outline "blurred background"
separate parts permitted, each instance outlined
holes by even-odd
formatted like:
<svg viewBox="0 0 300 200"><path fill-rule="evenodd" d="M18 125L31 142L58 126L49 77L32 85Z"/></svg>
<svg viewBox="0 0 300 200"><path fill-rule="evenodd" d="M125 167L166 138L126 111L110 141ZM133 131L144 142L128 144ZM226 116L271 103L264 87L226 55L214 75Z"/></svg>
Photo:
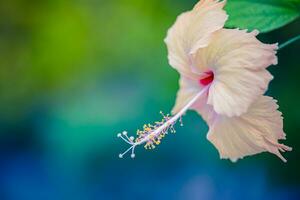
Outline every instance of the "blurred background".
<svg viewBox="0 0 300 200"><path fill-rule="evenodd" d="M136 159L119 159L118 154L129 147L116 137L117 133L124 130L133 133L144 124L160 119L159 111L169 112L173 106L178 86L178 74L168 65L166 48L163 42L167 30L172 24L178 14L193 7L197 0L153 0L149 1L133 0L75 0L71 1L55 0L1 0L0 5L0 200L50 200L71 199L75 200L114 199L178 199L182 200L207 199L300 199L300 149L300 122L299 61L300 43L295 43L278 52L279 65L270 69L275 78L271 83L268 93L279 101L280 109L284 114L284 121L287 138L286 144L293 147L293 151L283 155L289 160L286 164L275 156L267 153L245 158L235 163L225 160L220 160L216 149L206 140L207 126L195 112L189 111L184 118L184 127L178 127L175 135L168 135L155 150L146 151L142 148L136 149ZM300 19L284 27L258 37L263 41L272 43L285 41L300 33Z"/></svg>

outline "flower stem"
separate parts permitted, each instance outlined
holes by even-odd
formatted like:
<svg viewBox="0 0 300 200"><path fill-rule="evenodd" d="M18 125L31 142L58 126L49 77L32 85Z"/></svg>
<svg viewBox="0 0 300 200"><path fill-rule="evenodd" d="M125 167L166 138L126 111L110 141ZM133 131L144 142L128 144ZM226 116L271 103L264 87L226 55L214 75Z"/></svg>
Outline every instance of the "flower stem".
<svg viewBox="0 0 300 200"><path fill-rule="evenodd" d="M300 39L300 35L299 35L297 36L296 36L281 44L279 46L278 50L280 50L294 42Z"/></svg>

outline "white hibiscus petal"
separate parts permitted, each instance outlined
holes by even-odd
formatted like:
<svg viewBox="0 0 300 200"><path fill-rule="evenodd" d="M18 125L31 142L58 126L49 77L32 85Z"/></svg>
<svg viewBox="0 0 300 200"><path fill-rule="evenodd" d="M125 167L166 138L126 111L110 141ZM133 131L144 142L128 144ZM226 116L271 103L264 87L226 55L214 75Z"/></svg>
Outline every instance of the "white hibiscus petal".
<svg viewBox="0 0 300 200"><path fill-rule="evenodd" d="M255 71L245 70L242 72L236 71L232 71L228 70L227 72L221 73L219 75L215 75L215 79L211 86L210 86L208 99L207 103L214 106L214 109L217 113L226 115L230 117L233 116L238 116L246 112L249 106L257 97L259 95L263 94L267 89L268 83L274 77L266 70L261 70Z"/></svg>
<svg viewBox="0 0 300 200"><path fill-rule="evenodd" d="M224 25L227 18L227 16L223 8L225 4L225 1L220 2L215 0L202 0L190 11L184 13L179 16L173 26L169 29L165 40L168 50L168 57L170 65L179 71L186 74L191 73L191 61L190 54L194 53L200 48L207 46L211 38L211 34L217 30L221 29Z"/></svg>
<svg viewBox="0 0 300 200"><path fill-rule="evenodd" d="M285 158L280 153L280 151L289 151L292 149L285 145L277 143L279 139L285 139L285 134L283 131L283 119L280 112L277 110L278 106L273 98L261 95L255 103L250 106L248 112L238 117L227 117L214 113L214 117L207 121L209 125L209 132L207 136L208 140L218 149L221 158L228 158L234 161L245 156L251 155L267 151L273 153L286 162ZM203 119L207 119L208 114L212 115L213 110L211 106L204 110L202 106L196 110L202 115L207 117Z"/></svg>
<svg viewBox="0 0 300 200"><path fill-rule="evenodd" d="M277 59L276 54L277 44L270 45L261 43L260 41L256 39L257 31L254 31L248 34L246 31L234 29L223 29L214 33L213 39L207 48L199 49L195 57L197 65L199 69L209 69L213 71L215 79L210 88L208 102L208 104L212 105L217 113L229 116L238 116L246 112L251 103L266 91L269 82L272 78L271 74L265 69L272 64L277 64Z"/></svg>
<svg viewBox="0 0 300 200"><path fill-rule="evenodd" d="M175 104L172 110L172 114L175 114L180 110L195 96L196 96L199 91L201 91L201 86L191 79L183 76L181 76L179 82L179 89L177 93L177 96Z"/></svg>

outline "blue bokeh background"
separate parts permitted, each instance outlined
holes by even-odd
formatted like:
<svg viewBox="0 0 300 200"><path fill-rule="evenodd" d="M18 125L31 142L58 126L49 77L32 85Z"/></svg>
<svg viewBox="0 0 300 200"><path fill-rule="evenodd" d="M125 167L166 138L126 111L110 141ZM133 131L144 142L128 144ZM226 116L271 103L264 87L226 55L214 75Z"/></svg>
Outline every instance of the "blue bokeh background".
<svg viewBox="0 0 300 200"><path fill-rule="evenodd" d="M176 134L168 135L155 150L136 149L137 159L119 159L118 154L128 147L116 137L117 133L124 130L133 133L145 123L152 122L160 119L159 111L169 112L173 105L178 87L178 74L168 65L166 48L163 42L167 30L172 24L178 14L189 9L195 4L196 0L153 0L149 1L133 0L63 0L5 0L0 3L0 200L50 200L71 199L75 200L112 199L181 199L185 200L204 199L254 199L259 200L300 199L299 145L300 141L299 133L300 127L299 57L300 47L298 42L278 52L279 65L269 68L275 78L271 83L268 93L277 99L284 116L285 130L287 134L286 144L293 147L293 151L283 155L288 159L288 163L283 163L273 155L266 153L246 158L235 163L225 160L220 160L216 149L206 140L207 126L195 112L189 111L184 118L184 127L178 127ZM258 37L263 41L271 43L284 41L300 33L300 23L299 19L284 27Z"/></svg>

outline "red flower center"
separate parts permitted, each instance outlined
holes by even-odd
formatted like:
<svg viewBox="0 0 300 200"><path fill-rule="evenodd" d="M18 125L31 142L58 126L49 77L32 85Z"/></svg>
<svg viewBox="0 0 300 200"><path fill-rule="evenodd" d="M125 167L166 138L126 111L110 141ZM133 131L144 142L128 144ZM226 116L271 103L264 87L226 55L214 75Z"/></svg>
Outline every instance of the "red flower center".
<svg viewBox="0 0 300 200"><path fill-rule="evenodd" d="M214 79L214 73L211 71L205 72L206 75L203 77L200 78L202 79L199 79L199 84L205 86L206 86L211 83Z"/></svg>

